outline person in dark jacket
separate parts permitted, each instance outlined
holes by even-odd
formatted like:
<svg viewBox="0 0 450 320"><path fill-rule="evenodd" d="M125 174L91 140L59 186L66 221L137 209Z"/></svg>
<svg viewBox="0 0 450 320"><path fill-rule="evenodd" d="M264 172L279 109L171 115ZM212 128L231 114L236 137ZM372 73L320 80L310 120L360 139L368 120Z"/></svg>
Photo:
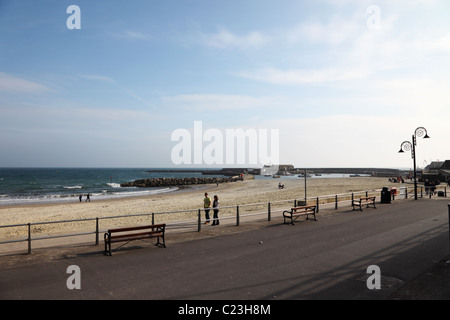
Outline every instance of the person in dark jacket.
<svg viewBox="0 0 450 320"><path fill-rule="evenodd" d="M213 212L213 222L212 226L219 225L219 219L218 215L219 211L219 200L217 195L214 195L213 206L212 204Z"/></svg>

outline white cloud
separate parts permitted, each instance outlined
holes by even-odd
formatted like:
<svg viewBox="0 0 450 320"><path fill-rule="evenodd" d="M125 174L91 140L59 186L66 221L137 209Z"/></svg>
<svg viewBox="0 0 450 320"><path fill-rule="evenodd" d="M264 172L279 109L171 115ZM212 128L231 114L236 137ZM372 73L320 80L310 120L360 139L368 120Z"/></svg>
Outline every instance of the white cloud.
<svg viewBox="0 0 450 320"><path fill-rule="evenodd" d="M281 85L322 83L349 80L363 78L371 74L372 71L363 67L357 66L353 68L340 67L342 68L316 69L309 70L305 69L300 69L282 70L273 68L237 73L238 76L258 81Z"/></svg>
<svg viewBox="0 0 450 320"><path fill-rule="evenodd" d="M108 34L114 37L132 40L148 40L152 38L147 34L141 32L131 31L127 30L127 31L118 32L112 33L114 32L109 32Z"/></svg>
<svg viewBox="0 0 450 320"><path fill-rule="evenodd" d="M315 43L326 43L332 45L337 45L349 41L354 40L355 35L359 33L363 25L364 20L362 19L359 21L352 19L346 19L336 16L326 23L321 23L317 21L313 21L296 26L285 32L284 33L287 40L292 43L309 41Z"/></svg>
<svg viewBox="0 0 450 320"><path fill-rule="evenodd" d="M0 121L2 130L7 130L29 134L33 134L43 132L66 135L81 136L91 135L93 137L119 138L124 137L128 137L130 132L147 131L149 123L153 123L159 120L157 115L144 111L139 111L122 108L105 108L70 106L62 107L58 105L24 104L18 104L13 107L1 108L2 119Z"/></svg>
<svg viewBox="0 0 450 320"><path fill-rule="evenodd" d="M209 94L190 94L188 95L180 95L168 97L163 97L162 100L168 102L177 106L186 108L190 110L200 111L237 110L259 108L273 106L276 101L275 98L267 97L256 97L240 95Z"/></svg>
<svg viewBox="0 0 450 320"><path fill-rule="evenodd" d="M12 93L36 94L39 94L54 91L46 86L42 84L21 78L5 73L0 72L0 91Z"/></svg>
<svg viewBox="0 0 450 320"><path fill-rule="evenodd" d="M109 83L115 83L115 80L109 77L101 75L91 74L86 74L82 75L79 75L79 77L84 79L89 80L97 81Z"/></svg>
<svg viewBox="0 0 450 320"><path fill-rule="evenodd" d="M131 31L128 31L124 32L124 35L129 38L133 39L148 40L149 37L145 34L138 32Z"/></svg>
<svg viewBox="0 0 450 320"><path fill-rule="evenodd" d="M294 62L283 68L276 66L267 66L260 68L235 72L236 76L262 82L283 85L339 82L357 79L366 79L374 75L380 75L384 72L399 71L403 70L409 72L414 71L427 72L430 67L436 67L439 62L436 58L444 59L442 55L450 52L450 34L431 30L421 33L411 29L400 29L394 26L398 18L395 14L382 18L383 29L377 31L369 30L364 23L364 19L357 21L340 17L333 17L330 22L323 23L317 22L309 22L295 27L285 32L288 42L301 44L305 48L302 52L302 60L291 58ZM283 54L293 56L292 51L288 51Z"/></svg>
<svg viewBox="0 0 450 320"><path fill-rule="evenodd" d="M211 34L202 33L200 37L202 44L208 47L212 47L221 49L234 48L239 48L244 49L264 46L270 42L270 38L269 36L257 31L253 31L247 34L243 35L234 34L223 27L219 32Z"/></svg>

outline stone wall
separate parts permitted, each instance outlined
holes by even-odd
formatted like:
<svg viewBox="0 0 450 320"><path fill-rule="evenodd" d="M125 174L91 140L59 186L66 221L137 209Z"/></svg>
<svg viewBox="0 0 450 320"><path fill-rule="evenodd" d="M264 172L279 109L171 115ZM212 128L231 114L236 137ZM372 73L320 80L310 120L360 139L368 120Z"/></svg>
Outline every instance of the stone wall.
<svg viewBox="0 0 450 320"><path fill-rule="evenodd" d="M237 181L243 179L240 177L231 177L219 178L203 177L201 178L194 177L190 178L156 178L142 179L136 180L132 182L122 183L120 187L152 187L175 186L190 185L207 184L211 184L232 182Z"/></svg>

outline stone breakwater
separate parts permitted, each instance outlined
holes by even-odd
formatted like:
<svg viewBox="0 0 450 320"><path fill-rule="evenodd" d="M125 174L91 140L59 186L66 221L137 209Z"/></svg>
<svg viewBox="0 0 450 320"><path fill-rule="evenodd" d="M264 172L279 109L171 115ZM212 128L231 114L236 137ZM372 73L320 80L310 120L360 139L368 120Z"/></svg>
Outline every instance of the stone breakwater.
<svg viewBox="0 0 450 320"><path fill-rule="evenodd" d="M242 178L238 177L211 178L207 177L206 179L205 177L199 178L194 177L192 178L157 178L141 179L133 181L134 182L120 183L121 187L151 187L174 186L192 185L205 184L212 184L233 182L235 181L242 180Z"/></svg>

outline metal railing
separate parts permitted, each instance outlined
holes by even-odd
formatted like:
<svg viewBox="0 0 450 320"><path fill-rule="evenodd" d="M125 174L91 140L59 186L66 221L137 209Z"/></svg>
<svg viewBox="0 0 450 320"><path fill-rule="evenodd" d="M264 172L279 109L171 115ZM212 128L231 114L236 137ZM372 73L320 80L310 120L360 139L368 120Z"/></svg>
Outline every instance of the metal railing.
<svg viewBox="0 0 450 320"><path fill-rule="evenodd" d="M194 226L197 232L201 232L204 210L203 208L186 210L152 213L111 216L69 220L51 221L0 226L0 229L9 228L16 228L27 227L26 238L3 241L0 244L4 244L22 242L27 242L28 246L27 254L31 254L32 241L88 235L95 234L95 245L99 245L99 234L108 230L100 230L100 220L104 220L135 217L151 217L151 224L155 224L156 216L178 213L182 213L193 216L192 220L174 221L166 224L168 229L173 228L190 226ZM381 189L371 190L340 194L310 197L305 200L300 200L294 199L260 203L245 204L220 207L220 220L235 219L235 225L239 226L241 222L241 218L262 215L267 216L267 221L271 221L273 213L281 212L292 207L303 205L316 205L316 212L318 213L322 207L334 207L336 210L344 204L348 204L351 206L355 197L368 196L379 196ZM68 224L78 222L90 222L95 221L95 231L34 237L32 237L32 226L56 224ZM410 195L414 196L414 192L413 188L402 187L397 195L401 199L408 199ZM420 191L420 196L424 198L424 190L422 187ZM447 188L444 186L444 196L447 197ZM438 186L436 190L441 191L442 187ZM210 215L212 216L213 209L211 208Z"/></svg>

